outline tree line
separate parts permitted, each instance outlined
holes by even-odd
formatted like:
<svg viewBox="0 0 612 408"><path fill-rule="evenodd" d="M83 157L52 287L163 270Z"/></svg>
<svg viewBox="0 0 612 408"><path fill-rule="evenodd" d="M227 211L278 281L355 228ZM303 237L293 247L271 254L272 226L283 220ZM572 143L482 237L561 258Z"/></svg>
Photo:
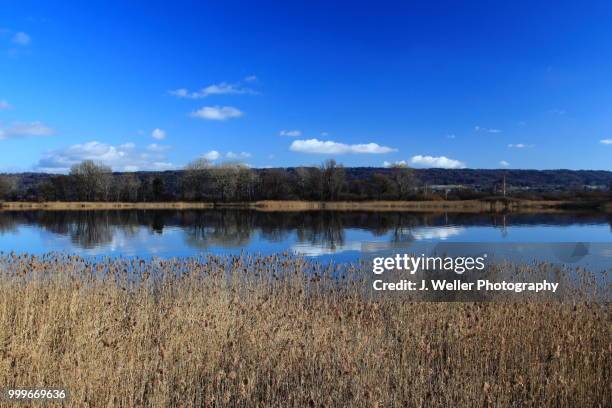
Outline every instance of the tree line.
<svg viewBox="0 0 612 408"><path fill-rule="evenodd" d="M242 202L261 200L319 200L324 201L378 199L400 200L418 197L418 183L413 170L405 166L396 166L387 174L374 174L367 180L352 180L347 178L345 168L334 160L328 160L317 167L302 167L290 170L281 168L275 168L254 170L245 165L237 163L214 164L201 157L188 164L181 173L173 173L173 177L165 177L163 173L113 173L110 167L88 160L72 166L68 175L53 175L25 191L19 191L15 178L0 177L0 199L33 199L39 201L138 202L175 201Z"/></svg>
<svg viewBox="0 0 612 408"><path fill-rule="evenodd" d="M228 202L245 202L263 200L355 201L366 200L443 200L476 199L501 195L506 192L503 181L507 180L509 197L536 199L574 199L609 198L611 188L594 190L584 184L589 176L599 185L612 182L612 172L592 172L511 170L501 173L494 170L453 170L431 169L416 171L404 165L398 165L387 168L346 168L334 160L328 160L316 167L252 169L242 164L234 163L214 164L202 158L189 163L182 171L155 172L113 173L110 167L88 160L72 166L68 174L46 175L32 173L0 176L0 200L29 201L147 202L180 201ZM535 180L538 185L545 185L541 190L529 187L530 180ZM561 190L555 185L566 179L565 187ZM439 182L442 186L433 184L431 180Z"/></svg>

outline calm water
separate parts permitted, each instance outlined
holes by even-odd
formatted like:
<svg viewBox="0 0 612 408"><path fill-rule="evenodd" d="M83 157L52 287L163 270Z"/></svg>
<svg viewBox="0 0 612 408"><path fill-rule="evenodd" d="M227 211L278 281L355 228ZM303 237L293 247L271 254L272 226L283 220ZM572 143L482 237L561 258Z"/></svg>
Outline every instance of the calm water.
<svg viewBox="0 0 612 408"><path fill-rule="evenodd" d="M612 243L612 215L599 213L529 214L447 214L384 212L339 212L325 211L274 213L243 210L125 210L121 211L36 211L0 212L0 251L40 253L54 251L94 255L160 257L191 256L209 252L217 254L232 254L244 251L264 254L288 251L296 254L344 261L357 259L364 254L387 249L391 250L424 242L512 242L531 243L568 242Z"/></svg>

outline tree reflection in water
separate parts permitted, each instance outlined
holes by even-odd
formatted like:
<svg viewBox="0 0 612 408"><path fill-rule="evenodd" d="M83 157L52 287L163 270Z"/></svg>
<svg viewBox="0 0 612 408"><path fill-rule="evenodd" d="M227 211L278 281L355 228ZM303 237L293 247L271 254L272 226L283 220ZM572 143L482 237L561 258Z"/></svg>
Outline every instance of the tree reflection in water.
<svg viewBox="0 0 612 408"><path fill-rule="evenodd" d="M612 215L604 213L575 212L540 214L436 213L345 211L263 212L248 210L100 210L96 211L0 211L0 234L10 234L25 225L41 228L54 234L68 237L73 245L87 249L111 243L121 235L134 238L138 233L163 234L167 228L180 229L184 235L185 242L193 248L204 249L213 246L240 248L257 239L279 243L285 242L294 234L298 243L326 249L330 252L355 243L347 243L346 234L349 229L366 231L374 237L387 236L385 242L392 247L423 239L444 239L461 233L464 228L472 226L485 226L499 229L502 235L509 226L539 226L544 225L565 226L589 224L608 224L612 227Z"/></svg>

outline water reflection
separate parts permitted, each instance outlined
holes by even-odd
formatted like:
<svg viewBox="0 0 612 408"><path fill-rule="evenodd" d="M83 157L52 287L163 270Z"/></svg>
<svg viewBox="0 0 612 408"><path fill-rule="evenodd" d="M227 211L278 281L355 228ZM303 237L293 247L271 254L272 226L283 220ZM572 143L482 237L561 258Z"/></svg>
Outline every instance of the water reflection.
<svg viewBox="0 0 612 408"><path fill-rule="evenodd" d="M212 245L226 247L240 247L246 245L251 239L252 233L256 227L253 222L253 219L244 212L234 211L210 212L200 212L188 211L180 213L179 224L177 224L185 229L186 241L189 245L202 249L206 249Z"/></svg>
<svg viewBox="0 0 612 408"><path fill-rule="evenodd" d="M532 231L527 240L540 241L554 239L570 241L576 232L581 232L587 238L596 233L602 240L609 240L612 227L612 215L603 213L499 214L482 213L478 214L385 212L350 211L264 212L242 210L107 210L102 211L9 211L0 213L0 250L46 251L45 244L40 243L41 248L33 248L34 242L24 242L21 247L9 246L7 240L24 234L22 228L48 233L57 238L68 238L69 242L63 249L67 250L103 248L98 253L104 253L104 247L121 247L121 242L140 243L162 237L173 242L173 248L177 248L177 239L193 251L221 248L239 248L260 249L267 245L279 249L315 256L350 251L367 252L401 247L415 241L472 240L503 240L514 234L523 239L521 231ZM548 235L544 234L548 227L561 228ZM567 237L558 236L558 231L567 231Z"/></svg>

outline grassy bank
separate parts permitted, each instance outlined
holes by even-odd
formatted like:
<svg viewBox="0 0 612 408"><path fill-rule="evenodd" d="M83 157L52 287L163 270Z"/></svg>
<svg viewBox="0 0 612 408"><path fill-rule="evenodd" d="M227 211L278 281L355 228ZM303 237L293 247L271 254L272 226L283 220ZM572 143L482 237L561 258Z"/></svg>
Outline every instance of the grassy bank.
<svg viewBox="0 0 612 408"><path fill-rule="evenodd" d="M51 201L49 202L0 202L0 210L99 210L146 209L209 209L214 208L214 203L178 202L85 202L71 202Z"/></svg>
<svg viewBox="0 0 612 408"><path fill-rule="evenodd" d="M496 200L491 200L417 201L397 201L327 202L285 201L262 201L250 204L249 207L265 211L294 211L317 210L334 210L349 211L353 210L429 212L493 212L514 211L518 212L539 211L563 211L565 207L570 207L572 203L564 201L501 200ZM585 207L584 203L574 203L576 208ZM587 207L593 208L593 205Z"/></svg>
<svg viewBox="0 0 612 408"><path fill-rule="evenodd" d="M322 266L288 256L190 259L145 261L118 259L94 264L76 257L51 255L40 257L0 255L0 382L4 387L44 385L69 388L72 406L397 406L551 406L562 407L611 405L610 369L612 365L610 335L610 306L591 303L570 304L548 303L435 303L407 302L400 297L368 298L357 285L334 286Z"/></svg>
<svg viewBox="0 0 612 408"><path fill-rule="evenodd" d="M582 209L612 211L611 203L589 202L551 201L517 200L492 200L421 201L368 201L352 202L348 201L338 202L294 201L266 201L231 203L190 202L144 202L140 203L122 202L0 202L0 210L88 210L121 209L196 209L233 208L252 209L262 211L307 211L311 210L366 211L453 212L546 212L563 211L567 209L576 210Z"/></svg>

